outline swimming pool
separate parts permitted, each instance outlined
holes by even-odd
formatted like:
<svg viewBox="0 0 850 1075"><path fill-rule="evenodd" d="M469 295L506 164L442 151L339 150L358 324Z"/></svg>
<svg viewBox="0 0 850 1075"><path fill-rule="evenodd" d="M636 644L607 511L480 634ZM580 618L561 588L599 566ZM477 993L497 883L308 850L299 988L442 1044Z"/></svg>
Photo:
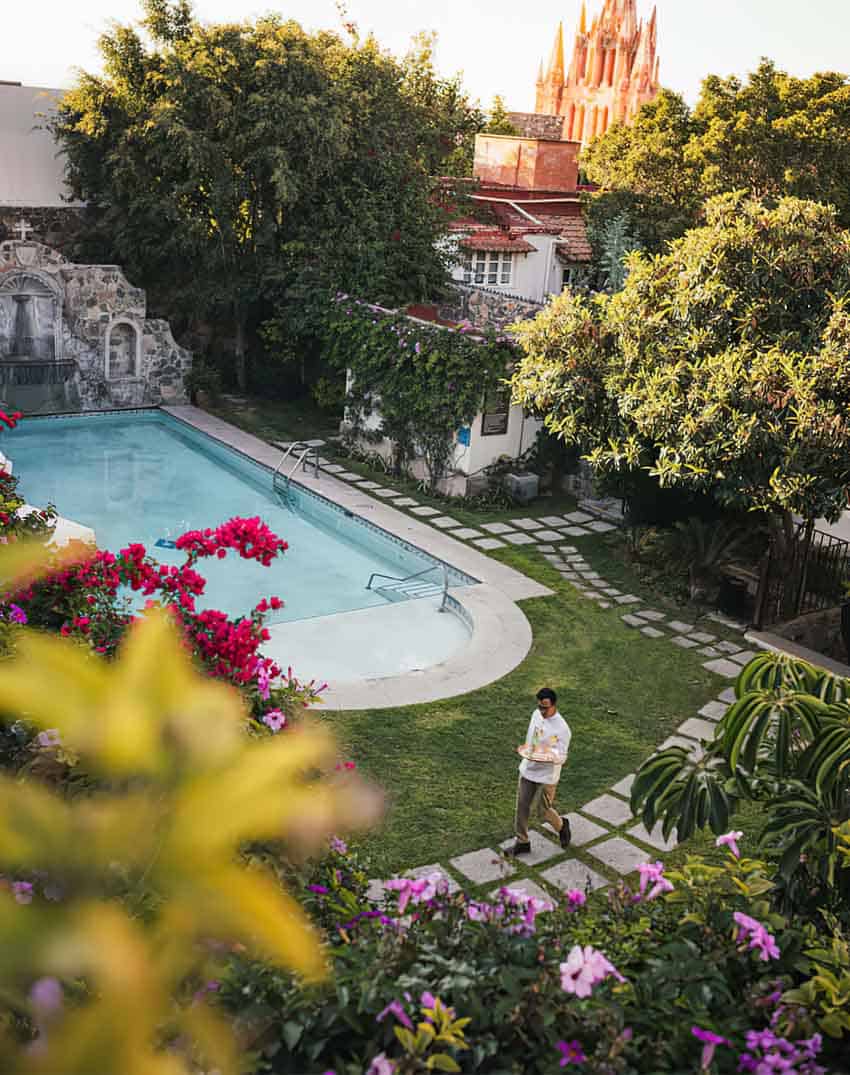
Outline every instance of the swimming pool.
<svg viewBox="0 0 850 1075"><path fill-rule="evenodd" d="M283 609L269 617L269 623L285 623L387 606L389 597L366 587L373 572L402 578L421 571L440 585L444 566L452 587L472 585L476 580L293 482L286 498L273 490L270 472L267 468L161 411L27 419L4 444L28 501L37 505L53 502L60 514L94 528L99 546L115 551L131 542L140 542L162 563L181 563L184 554L156 543L171 541L186 530L212 527L234 516L260 516L290 547L269 569L231 554L225 561L205 560L199 565L209 584L198 606L220 608L232 616L247 613L262 597L277 593L285 602ZM451 645L469 633L453 616L442 616L432 629L452 634Z"/></svg>

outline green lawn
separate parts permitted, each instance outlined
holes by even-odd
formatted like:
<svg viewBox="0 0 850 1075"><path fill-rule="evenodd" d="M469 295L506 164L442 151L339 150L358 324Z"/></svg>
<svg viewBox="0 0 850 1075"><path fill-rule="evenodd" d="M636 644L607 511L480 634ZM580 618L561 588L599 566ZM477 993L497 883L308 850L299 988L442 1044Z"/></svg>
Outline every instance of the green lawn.
<svg viewBox="0 0 850 1075"><path fill-rule="evenodd" d="M325 717L361 769L387 790L387 810L383 826L362 843L379 873L446 859L456 854L498 842L511 835L517 760L514 748L523 738L537 689L548 684L559 693L559 708L574 731L570 756L560 783L559 804L565 811L575 809L630 772L685 719L728 684L701 667L702 657L626 628L615 609L605 610L583 599L536 553L523 548L498 551L498 558L553 588L555 596L521 603L535 635L532 650L522 665L490 686L456 699L396 709L337 713ZM595 564L598 539L577 539L590 562ZM688 609L671 609L686 618Z"/></svg>

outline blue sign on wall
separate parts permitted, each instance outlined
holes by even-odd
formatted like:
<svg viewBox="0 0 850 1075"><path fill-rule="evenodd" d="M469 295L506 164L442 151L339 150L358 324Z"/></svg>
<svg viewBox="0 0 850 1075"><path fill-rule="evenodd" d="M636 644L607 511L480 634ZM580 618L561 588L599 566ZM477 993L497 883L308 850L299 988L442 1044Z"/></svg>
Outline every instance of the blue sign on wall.
<svg viewBox="0 0 850 1075"><path fill-rule="evenodd" d="M469 446L471 437L471 427L466 426L458 430L457 437L457 441L460 445Z"/></svg>

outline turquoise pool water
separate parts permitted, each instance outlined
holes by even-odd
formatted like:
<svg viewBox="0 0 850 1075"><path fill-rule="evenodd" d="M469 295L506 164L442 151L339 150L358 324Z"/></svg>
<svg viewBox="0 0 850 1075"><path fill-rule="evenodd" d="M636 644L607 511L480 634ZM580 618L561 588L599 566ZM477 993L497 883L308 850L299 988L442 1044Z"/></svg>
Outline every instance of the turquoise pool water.
<svg viewBox="0 0 850 1075"><path fill-rule="evenodd" d="M285 601L284 609L270 617L270 622L286 622L387 604L385 597L365 588L373 571L403 577L434 566L433 580L441 581L439 561L352 516L328 501L292 484L289 504L273 492L270 471L168 415L156 411L125 414L27 419L1 445L12 460L25 498L35 506L53 502L60 515L94 528L99 547L115 551L131 542L141 542L155 558L164 563L181 563L183 554L155 546L158 539L174 539L186 530L212 527L234 516L260 516L290 547L269 569L229 554L226 560L204 560L198 567L209 583L200 607L217 607L233 615L245 613L263 597L276 593ZM449 567L450 585L464 585L476 581Z"/></svg>

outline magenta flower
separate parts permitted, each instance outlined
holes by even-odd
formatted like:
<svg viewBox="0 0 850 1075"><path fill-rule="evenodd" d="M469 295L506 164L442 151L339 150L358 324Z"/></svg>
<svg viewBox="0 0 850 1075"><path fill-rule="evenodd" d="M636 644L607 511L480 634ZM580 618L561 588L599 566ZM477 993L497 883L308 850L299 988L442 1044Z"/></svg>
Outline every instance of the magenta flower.
<svg viewBox="0 0 850 1075"><path fill-rule="evenodd" d="M336 853L344 855L348 853L348 846L343 840L335 836L333 836L330 841L330 849Z"/></svg>
<svg viewBox="0 0 850 1075"><path fill-rule="evenodd" d="M39 747L46 749L54 748L61 745L61 737L58 729L49 729L39 733L36 737L36 741Z"/></svg>
<svg viewBox="0 0 850 1075"><path fill-rule="evenodd" d="M33 893L33 885L28 882L17 881L12 884L12 889L15 901L19 904L24 905L32 903Z"/></svg>
<svg viewBox="0 0 850 1075"><path fill-rule="evenodd" d="M387 1057L383 1052L373 1058L366 1075L393 1075L396 1069L396 1064Z"/></svg>
<svg viewBox="0 0 850 1075"><path fill-rule="evenodd" d="M701 1058L701 1071L707 1071L713 1060L714 1054L718 1045L731 1045L731 1042L719 1035L709 1030L705 1030L695 1025L691 1029L691 1034L703 1043L703 1048Z"/></svg>
<svg viewBox="0 0 850 1075"><path fill-rule="evenodd" d="M718 847L727 846L735 858L739 858L740 854L737 842L743 835L743 831L731 831L723 835L717 837L714 845Z"/></svg>
<svg viewBox="0 0 850 1075"><path fill-rule="evenodd" d="M624 979L602 953L590 946L581 947L577 945L571 949L566 962L560 964L561 984L564 991L582 998L590 996L595 986L607 976L615 976L621 983Z"/></svg>
<svg viewBox="0 0 850 1075"><path fill-rule="evenodd" d="M570 1064L581 1064L586 1062L586 1057L582 1049L581 1045L576 1039L570 1042L560 1041L556 1042L556 1047L561 1053L561 1058L559 1062L559 1067L564 1067Z"/></svg>
<svg viewBox="0 0 850 1075"><path fill-rule="evenodd" d="M396 1019L409 1029L413 1029L413 1024L400 1002L395 998L383 1009L376 1018L376 1022L382 1022L388 1014L392 1014Z"/></svg>
<svg viewBox="0 0 850 1075"><path fill-rule="evenodd" d="M61 1010L64 1000L64 994L60 982L54 977L43 977L34 982L29 993L29 1002L39 1016L51 1015Z"/></svg>
<svg viewBox="0 0 850 1075"><path fill-rule="evenodd" d="M576 889L571 889L566 892L567 906L568 911L573 912L586 904L586 895L582 890Z"/></svg>
<svg viewBox="0 0 850 1075"><path fill-rule="evenodd" d="M739 927L737 942L742 943L746 942L749 949L757 949L760 953L759 957L761 961L767 962L771 959L778 959L781 953L773 937L760 922L740 912L735 912L732 917Z"/></svg>
<svg viewBox="0 0 850 1075"><path fill-rule="evenodd" d="M262 722L268 726L272 732L277 733L287 725L287 719L284 713L279 709L274 709L265 713L262 718Z"/></svg>
<svg viewBox="0 0 850 1075"><path fill-rule="evenodd" d="M664 865L660 862L643 864L637 868L640 874L639 899L653 900L663 893L673 891L673 885L663 875ZM647 895L647 888L651 882L652 886Z"/></svg>
<svg viewBox="0 0 850 1075"><path fill-rule="evenodd" d="M23 625L27 624L28 621L26 613L17 604L11 603L9 606L9 620L12 622Z"/></svg>

